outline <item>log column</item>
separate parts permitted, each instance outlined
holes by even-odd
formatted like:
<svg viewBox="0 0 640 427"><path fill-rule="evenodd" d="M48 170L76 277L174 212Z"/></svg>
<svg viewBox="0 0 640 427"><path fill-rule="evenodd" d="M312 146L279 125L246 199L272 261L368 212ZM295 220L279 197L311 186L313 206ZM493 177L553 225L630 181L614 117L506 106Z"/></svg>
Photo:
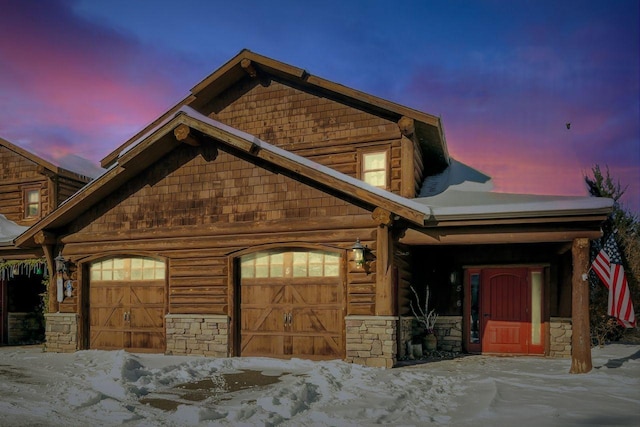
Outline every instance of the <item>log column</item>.
<svg viewBox="0 0 640 427"><path fill-rule="evenodd" d="M376 235L376 295L375 314L378 316L389 316L395 314L394 291L393 258L393 240L391 236L392 214L384 209L376 208L371 216L379 223Z"/></svg>
<svg viewBox="0 0 640 427"><path fill-rule="evenodd" d="M48 305L46 309L47 313L54 313L59 311L59 304L57 301L56 273L54 257L54 246L56 242L56 238L53 234L43 231L39 231L34 237L34 241L42 247L47 264L49 282L47 286L48 296Z"/></svg>
<svg viewBox="0 0 640 427"><path fill-rule="evenodd" d="M570 373L586 373L592 370L591 347L589 316L589 284L585 277L588 270L589 258L589 240L586 238L578 238L573 241L572 250L573 271L572 276L572 361Z"/></svg>

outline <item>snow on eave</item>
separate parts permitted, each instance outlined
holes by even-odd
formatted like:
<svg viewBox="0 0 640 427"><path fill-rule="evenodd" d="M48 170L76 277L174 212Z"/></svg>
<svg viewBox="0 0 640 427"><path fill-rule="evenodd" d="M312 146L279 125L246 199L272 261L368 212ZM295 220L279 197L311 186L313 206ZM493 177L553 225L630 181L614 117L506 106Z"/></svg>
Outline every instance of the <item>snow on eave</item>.
<svg viewBox="0 0 640 427"><path fill-rule="evenodd" d="M30 227L21 226L14 222L6 218L6 216L0 213L0 246L13 246L14 239L26 231Z"/></svg>

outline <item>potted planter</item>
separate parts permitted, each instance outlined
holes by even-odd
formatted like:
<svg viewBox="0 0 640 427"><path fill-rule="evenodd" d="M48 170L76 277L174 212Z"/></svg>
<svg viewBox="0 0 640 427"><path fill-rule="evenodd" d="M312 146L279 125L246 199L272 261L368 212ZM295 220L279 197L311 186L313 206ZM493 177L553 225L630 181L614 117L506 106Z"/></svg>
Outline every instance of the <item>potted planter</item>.
<svg viewBox="0 0 640 427"><path fill-rule="evenodd" d="M437 348L437 339L436 335L432 332L431 333L427 333L423 338L422 346L424 351L427 352L431 352L436 350Z"/></svg>

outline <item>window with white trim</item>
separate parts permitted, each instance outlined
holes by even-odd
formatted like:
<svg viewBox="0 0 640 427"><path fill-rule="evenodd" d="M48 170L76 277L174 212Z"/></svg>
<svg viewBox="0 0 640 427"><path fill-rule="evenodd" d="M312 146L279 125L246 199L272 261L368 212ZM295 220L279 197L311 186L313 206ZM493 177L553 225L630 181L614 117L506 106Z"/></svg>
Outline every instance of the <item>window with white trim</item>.
<svg viewBox="0 0 640 427"><path fill-rule="evenodd" d="M39 218L41 215L41 194L39 188L23 188L24 212L24 218Z"/></svg>
<svg viewBox="0 0 640 427"><path fill-rule="evenodd" d="M382 188L387 188L388 170L387 150L381 151L363 152L361 159L361 179L365 182L374 186Z"/></svg>

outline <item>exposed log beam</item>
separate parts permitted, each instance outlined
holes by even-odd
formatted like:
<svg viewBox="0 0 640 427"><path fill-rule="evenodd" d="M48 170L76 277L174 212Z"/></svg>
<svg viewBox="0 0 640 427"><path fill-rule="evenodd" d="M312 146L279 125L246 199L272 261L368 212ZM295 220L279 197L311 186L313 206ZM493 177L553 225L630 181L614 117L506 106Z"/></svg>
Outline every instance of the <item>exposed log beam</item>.
<svg viewBox="0 0 640 427"><path fill-rule="evenodd" d="M200 141L194 137L191 131L190 127L184 124L181 124L174 129L174 135L177 141L183 142L189 145L194 146L200 146Z"/></svg>
<svg viewBox="0 0 640 427"><path fill-rule="evenodd" d="M568 230L547 228L543 229L519 229L510 228L501 230L497 228L492 229L488 228L482 229L473 228L467 230L427 229L419 231L414 229L408 229L404 237L400 239L401 243L409 245L454 245L477 244L524 243L553 242L570 242L577 238L598 239L602 233L598 230Z"/></svg>
<svg viewBox="0 0 640 427"><path fill-rule="evenodd" d="M392 213L380 207L376 207L372 213L372 219L380 225L389 226L393 224L393 217Z"/></svg>
<svg viewBox="0 0 640 427"><path fill-rule="evenodd" d="M54 234L44 231L39 231L38 233L34 235L34 240L36 244L41 245L52 245L56 243L56 237Z"/></svg>
<svg viewBox="0 0 640 427"><path fill-rule="evenodd" d="M242 59L240 64L241 66L250 77L255 78L257 75L257 71L253 64L251 60L247 58L243 59Z"/></svg>
<svg viewBox="0 0 640 427"><path fill-rule="evenodd" d="M409 138L414 134L415 130L415 120L406 116L404 116L399 119L398 124L401 133L405 136Z"/></svg>

